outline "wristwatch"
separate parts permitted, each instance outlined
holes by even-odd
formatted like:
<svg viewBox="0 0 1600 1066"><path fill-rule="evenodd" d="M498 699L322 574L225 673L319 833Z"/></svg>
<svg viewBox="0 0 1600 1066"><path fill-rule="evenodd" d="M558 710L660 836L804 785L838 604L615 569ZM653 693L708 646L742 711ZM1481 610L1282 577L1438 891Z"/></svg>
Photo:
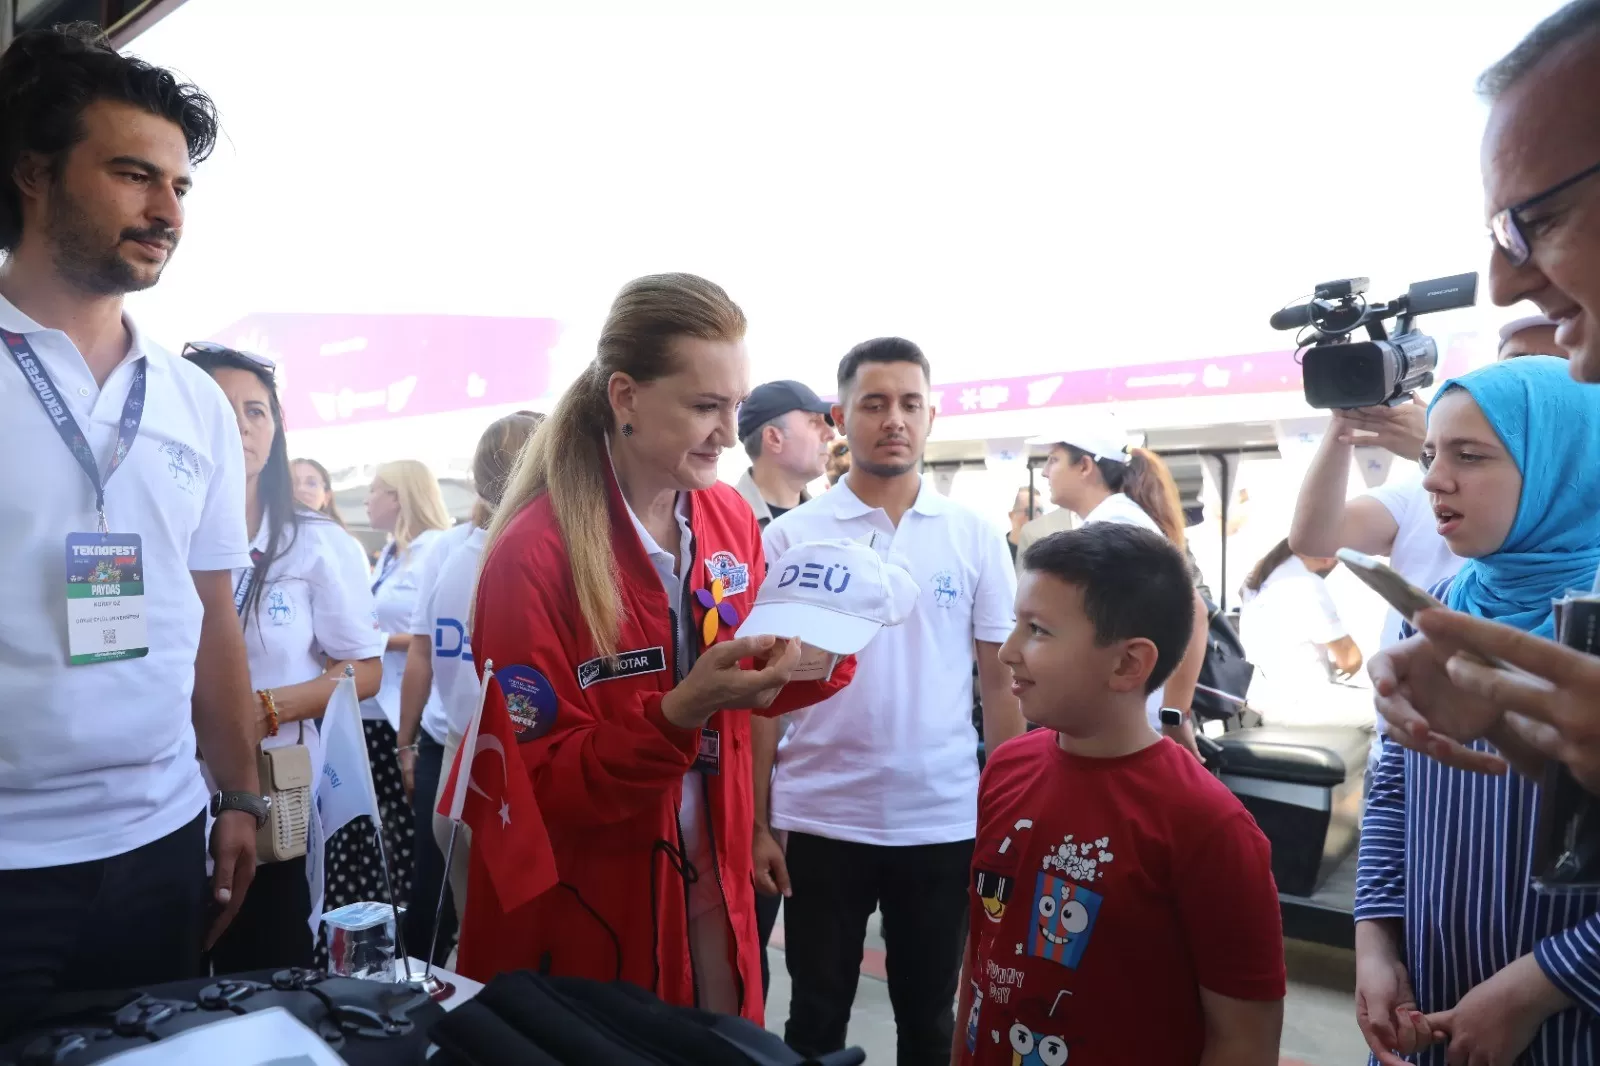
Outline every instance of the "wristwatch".
<svg viewBox="0 0 1600 1066"><path fill-rule="evenodd" d="M1159 712L1160 723L1165 727L1175 728L1181 726L1187 713L1177 708L1167 707L1162 707Z"/></svg>
<svg viewBox="0 0 1600 1066"><path fill-rule="evenodd" d="M234 791L219 791L212 795L210 802L210 813L214 819L226 810L242 811L254 817L258 831L267 823L271 802L270 798L246 792Z"/></svg>

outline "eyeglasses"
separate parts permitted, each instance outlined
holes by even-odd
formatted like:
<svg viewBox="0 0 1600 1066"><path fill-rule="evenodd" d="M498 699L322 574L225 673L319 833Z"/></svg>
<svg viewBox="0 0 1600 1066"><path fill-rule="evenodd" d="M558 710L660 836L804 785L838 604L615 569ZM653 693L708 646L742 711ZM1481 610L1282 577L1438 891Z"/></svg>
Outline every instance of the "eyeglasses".
<svg viewBox="0 0 1600 1066"><path fill-rule="evenodd" d="M1532 256L1531 244L1523 229L1525 222L1520 216L1527 210L1549 199L1600 172L1600 162L1562 181L1546 190L1498 212L1490 218L1490 227L1493 240L1512 266L1520 267L1526 264Z"/></svg>
<svg viewBox="0 0 1600 1066"><path fill-rule="evenodd" d="M211 341L186 342L181 353L184 358L189 358L193 355L218 356L240 358L270 373L275 372L276 364L273 359L254 353L236 349Z"/></svg>

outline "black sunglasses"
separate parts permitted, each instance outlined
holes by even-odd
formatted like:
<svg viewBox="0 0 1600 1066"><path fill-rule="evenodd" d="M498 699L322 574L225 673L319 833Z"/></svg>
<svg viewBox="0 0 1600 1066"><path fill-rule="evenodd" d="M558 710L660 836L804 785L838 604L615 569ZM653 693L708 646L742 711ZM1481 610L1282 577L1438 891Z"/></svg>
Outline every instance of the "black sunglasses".
<svg viewBox="0 0 1600 1066"><path fill-rule="evenodd" d="M184 358L189 358L193 355L230 357L238 358L250 363L270 373L275 373L276 363L271 358L254 353L236 349L211 341L186 342L181 353Z"/></svg>
<svg viewBox="0 0 1600 1066"><path fill-rule="evenodd" d="M1600 173L1600 162L1537 194L1494 214L1490 220L1491 234L1498 248L1513 266L1520 267L1528 262L1532 254L1531 243L1523 230L1524 222L1521 217L1522 213L1587 179Z"/></svg>

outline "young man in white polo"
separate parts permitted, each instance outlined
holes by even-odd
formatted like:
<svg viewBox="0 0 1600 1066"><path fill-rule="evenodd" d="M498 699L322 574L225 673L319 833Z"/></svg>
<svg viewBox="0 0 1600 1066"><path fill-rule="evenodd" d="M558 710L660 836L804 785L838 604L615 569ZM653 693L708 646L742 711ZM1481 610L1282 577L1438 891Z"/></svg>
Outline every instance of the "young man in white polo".
<svg viewBox="0 0 1600 1066"><path fill-rule="evenodd" d="M152 344L123 313L123 295L155 284L180 237L191 166L208 155L218 128L210 99L165 71L117 54L93 28L83 24L16 37L0 61L0 303L0 534L8 562L0 571L0 977L0 1032L58 991L135 986L197 975L203 948L237 911L255 871L255 834L264 812L253 754L270 715L252 695L230 570L251 565L245 526L243 450L235 416L219 387L201 370ZM216 873L207 889L207 805L216 819L209 842ZM207 796L196 743L222 792Z"/></svg>
<svg viewBox="0 0 1600 1066"><path fill-rule="evenodd" d="M777 518L764 532L765 555L775 560L793 543L878 534L878 543L906 559L921 590L916 608L903 625L882 631L860 654L853 684L798 716L777 751L769 819L756 827L757 881L787 870L786 955L793 990L785 1039L802 1054L823 1054L844 1047L868 919L881 909L901 1064L948 1064L954 1026L953 1005L961 960L979 775L971 713L971 675L976 659L984 704L984 739L990 751L1025 729L1020 708L997 652L1014 625L1015 578L1004 536L980 514L941 496L919 469L932 420L928 361L916 345L899 337L858 344L840 363L834 421L847 432L853 467L834 489ZM771 754L776 732L765 726L752 732L757 767ZM761 837L787 830L786 858L762 859L776 854Z"/></svg>

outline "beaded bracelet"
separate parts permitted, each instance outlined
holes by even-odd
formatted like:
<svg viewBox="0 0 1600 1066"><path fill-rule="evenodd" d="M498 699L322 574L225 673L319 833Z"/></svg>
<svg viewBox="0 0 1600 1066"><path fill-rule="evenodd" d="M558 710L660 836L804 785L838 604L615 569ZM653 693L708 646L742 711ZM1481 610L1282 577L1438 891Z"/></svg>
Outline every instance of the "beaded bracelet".
<svg viewBox="0 0 1600 1066"><path fill-rule="evenodd" d="M267 710L268 716L268 728L267 737L278 736L280 721L274 698L270 690L260 690L256 694Z"/></svg>

